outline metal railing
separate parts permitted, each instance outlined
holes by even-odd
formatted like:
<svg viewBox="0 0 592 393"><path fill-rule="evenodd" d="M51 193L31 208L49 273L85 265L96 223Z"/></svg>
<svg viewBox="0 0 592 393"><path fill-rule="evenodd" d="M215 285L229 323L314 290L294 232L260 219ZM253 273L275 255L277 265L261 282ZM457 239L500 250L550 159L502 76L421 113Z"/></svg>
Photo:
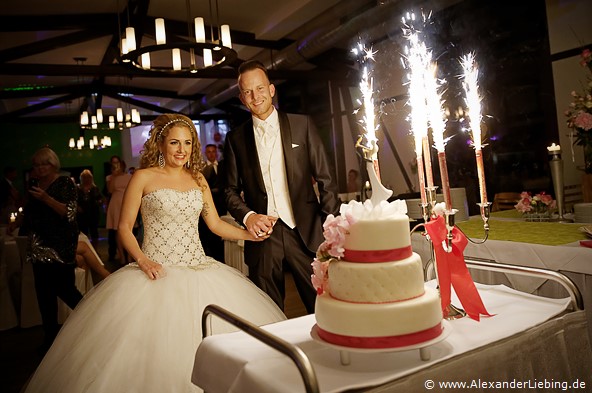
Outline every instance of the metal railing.
<svg viewBox="0 0 592 393"><path fill-rule="evenodd" d="M311 393L319 393L318 381L313 367L310 361L304 352L298 347L284 340L265 331L259 327L249 322L217 305L208 305L204 310L201 321L203 339L209 335L208 321L208 317L214 315L233 325L248 334L276 350L288 356L294 363L298 369L305 386L306 392Z"/></svg>

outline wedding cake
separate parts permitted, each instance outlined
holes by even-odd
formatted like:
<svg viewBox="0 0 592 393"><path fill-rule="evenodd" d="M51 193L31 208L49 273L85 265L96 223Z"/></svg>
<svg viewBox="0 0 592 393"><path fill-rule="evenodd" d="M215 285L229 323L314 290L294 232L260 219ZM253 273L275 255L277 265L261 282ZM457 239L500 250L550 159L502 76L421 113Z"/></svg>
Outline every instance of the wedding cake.
<svg viewBox="0 0 592 393"><path fill-rule="evenodd" d="M329 216L324 225L325 242L320 246L313 264L313 284L317 290L315 317L317 334L323 341L337 345L355 348L394 348L414 345L437 338L442 332L442 313L438 291L424 286L421 258L411 250L409 223L405 202L400 200L389 203L384 200L374 207L369 199L364 204L354 201L342 206L339 217Z"/></svg>

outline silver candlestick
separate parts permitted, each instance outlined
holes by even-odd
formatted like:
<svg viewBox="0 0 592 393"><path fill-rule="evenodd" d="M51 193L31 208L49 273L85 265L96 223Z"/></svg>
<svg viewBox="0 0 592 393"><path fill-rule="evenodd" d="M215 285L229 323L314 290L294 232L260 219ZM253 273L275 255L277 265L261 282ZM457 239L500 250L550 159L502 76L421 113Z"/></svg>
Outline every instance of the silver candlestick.
<svg viewBox="0 0 592 393"><path fill-rule="evenodd" d="M563 167L563 161L561 158L561 151L557 145L555 148L548 148L551 158L549 162L552 178L555 196L557 204L558 215L557 222L564 223L574 222L572 220L564 217L564 190Z"/></svg>

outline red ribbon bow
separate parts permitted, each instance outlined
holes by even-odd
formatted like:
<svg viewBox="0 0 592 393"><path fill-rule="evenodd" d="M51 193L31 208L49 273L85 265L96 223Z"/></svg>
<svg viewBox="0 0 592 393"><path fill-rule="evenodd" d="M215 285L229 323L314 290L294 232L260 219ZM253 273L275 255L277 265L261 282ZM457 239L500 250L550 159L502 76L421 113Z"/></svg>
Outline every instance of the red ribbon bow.
<svg viewBox="0 0 592 393"><path fill-rule="evenodd" d="M465 235L455 226L452 230L452 251L448 253L444 247L447 246L447 229L443 217L439 216L438 218L425 224L426 229L431 239L435 251L438 280L440 292L442 309L444 316L448 315L449 309L451 302L451 285L452 285L464 309L469 317L477 321L480 319L480 315L491 316L486 309L471 277L465 262L463 253L468 241Z"/></svg>

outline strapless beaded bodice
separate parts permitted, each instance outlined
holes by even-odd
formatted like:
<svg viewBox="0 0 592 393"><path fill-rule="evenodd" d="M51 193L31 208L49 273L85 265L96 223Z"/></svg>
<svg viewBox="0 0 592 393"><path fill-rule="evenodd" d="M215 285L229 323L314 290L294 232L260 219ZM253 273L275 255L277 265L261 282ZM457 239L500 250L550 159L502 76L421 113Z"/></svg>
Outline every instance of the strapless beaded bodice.
<svg viewBox="0 0 592 393"><path fill-rule="evenodd" d="M148 258L164 265L199 265L214 262L205 256L203 248L199 239L198 224L203 204L202 191L196 188L186 191L180 191L172 189L159 189L143 196L141 204L141 210L144 227L144 237L142 249Z"/></svg>

